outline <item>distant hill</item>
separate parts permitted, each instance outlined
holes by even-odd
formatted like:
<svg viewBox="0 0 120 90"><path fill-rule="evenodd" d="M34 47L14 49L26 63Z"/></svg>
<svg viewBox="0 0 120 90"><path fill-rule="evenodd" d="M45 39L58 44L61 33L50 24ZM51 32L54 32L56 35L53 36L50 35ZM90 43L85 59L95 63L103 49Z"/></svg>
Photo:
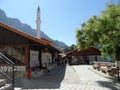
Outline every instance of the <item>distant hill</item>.
<svg viewBox="0 0 120 90"><path fill-rule="evenodd" d="M24 32L25 33L30 35L35 36L35 34L36 30L32 28L31 27L30 25L22 23L19 19L15 18L7 17L7 16L4 11L0 9L0 22L2 22L11 26L19 30ZM46 39L49 40L53 41L56 47L60 48L63 47L67 46L65 43L60 41L51 39L50 37L46 35L42 30L41 33L41 37Z"/></svg>
<svg viewBox="0 0 120 90"><path fill-rule="evenodd" d="M59 49L60 47L63 48L67 46L64 42L63 42L56 40L54 40L55 47L56 45Z"/></svg>

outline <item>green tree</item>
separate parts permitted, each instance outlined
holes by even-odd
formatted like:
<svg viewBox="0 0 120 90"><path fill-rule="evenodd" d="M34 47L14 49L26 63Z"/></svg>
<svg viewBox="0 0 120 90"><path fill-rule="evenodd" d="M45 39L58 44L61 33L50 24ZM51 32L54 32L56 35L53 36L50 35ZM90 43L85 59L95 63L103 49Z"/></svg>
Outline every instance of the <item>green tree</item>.
<svg viewBox="0 0 120 90"><path fill-rule="evenodd" d="M74 44L70 45L72 46L68 46L64 48L64 52L66 52L76 49L76 45Z"/></svg>
<svg viewBox="0 0 120 90"><path fill-rule="evenodd" d="M69 50L73 50L76 49L76 45L75 44L71 44L73 45L69 46Z"/></svg>
<svg viewBox="0 0 120 90"><path fill-rule="evenodd" d="M81 29L78 29L76 33L77 45L78 49L83 49L91 46L95 47L95 46L99 48L101 51L103 56L108 56L108 55L112 57L113 58L118 58L115 56L118 56L117 53L120 47L120 39L119 41L120 35L120 4L116 5L112 4L109 5L108 4L106 8L99 17L95 16L94 16L87 21L87 22L82 24Z"/></svg>

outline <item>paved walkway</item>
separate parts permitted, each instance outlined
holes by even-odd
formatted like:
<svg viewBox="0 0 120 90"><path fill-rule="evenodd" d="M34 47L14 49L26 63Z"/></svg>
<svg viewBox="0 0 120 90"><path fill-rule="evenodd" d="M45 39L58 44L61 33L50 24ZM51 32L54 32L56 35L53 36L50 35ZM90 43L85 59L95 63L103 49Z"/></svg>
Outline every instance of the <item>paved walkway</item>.
<svg viewBox="0 0 120 90"><path fill-rule="evenodd" d="M92 66L82 65L80 66L73 66L75 70L79 77L79 80L82 81L82 84L80 85L84 84L85 88L82 90L120 90L120 83L119 83L116 81L114 81L110 79L103 77L103 75L97 74L89 69L92 69ZM101 71L100 73L102 73Z"/></svg>
<svg viewBox="0 0 120 90"><path fill-rule="evenodd" d="M118 83L102 76L88 69L93 67L86 65L80 65L78 66L58 66L52 70L48 73L47 73L43 76L41 76L41 77L37 79L33 79L29 80L25 79L19 80L20 81L16 83L19 85L16 86L17 88L20 87L23 89L21 90L120 90L120 83Z"/></svg>

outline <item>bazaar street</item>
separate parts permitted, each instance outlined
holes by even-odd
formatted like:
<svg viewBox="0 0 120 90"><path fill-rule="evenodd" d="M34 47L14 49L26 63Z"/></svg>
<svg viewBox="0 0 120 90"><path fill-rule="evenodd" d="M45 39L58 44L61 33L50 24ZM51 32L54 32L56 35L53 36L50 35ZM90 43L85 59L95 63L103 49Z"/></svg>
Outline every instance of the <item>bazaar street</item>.
<svg viewBox="0 0 120 90"><path fill-rule="evenodd" d="M36 79L26 80L28 79L23 79L19 80L19 86L15 87L18 89L15 90L19 90L18 88L22 88L22 90L120 90L120 83L118 83L118 82L104 77L98 74L97 74L91 70L92 68L92 66L85 65L71 66L67 65L65 66L57 66L49 72L42 76Z"/></svg>

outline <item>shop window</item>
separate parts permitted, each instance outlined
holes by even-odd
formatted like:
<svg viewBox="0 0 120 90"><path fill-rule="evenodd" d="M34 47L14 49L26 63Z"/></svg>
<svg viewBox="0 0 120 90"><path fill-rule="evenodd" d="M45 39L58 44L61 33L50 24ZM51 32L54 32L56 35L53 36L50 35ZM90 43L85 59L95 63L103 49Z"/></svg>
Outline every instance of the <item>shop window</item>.
<svg viewBox="0 0 120 90"><path fill-rule="evenodd" d="M25 47L19 47L15 46L17 47L8 46L4 47L5 46L0 46L0 52L1 52L11 60L16 64L20 65L19 64L21 65L22 64L26 63L25 62Z"/></svg>
<svg viewBox="0 0 120 90"><path fill-rule="evenodd" d="M24 64L25 60L25 47L20 47L22 48L18 48L18 62L16 63L20 64Z"/></svg>

